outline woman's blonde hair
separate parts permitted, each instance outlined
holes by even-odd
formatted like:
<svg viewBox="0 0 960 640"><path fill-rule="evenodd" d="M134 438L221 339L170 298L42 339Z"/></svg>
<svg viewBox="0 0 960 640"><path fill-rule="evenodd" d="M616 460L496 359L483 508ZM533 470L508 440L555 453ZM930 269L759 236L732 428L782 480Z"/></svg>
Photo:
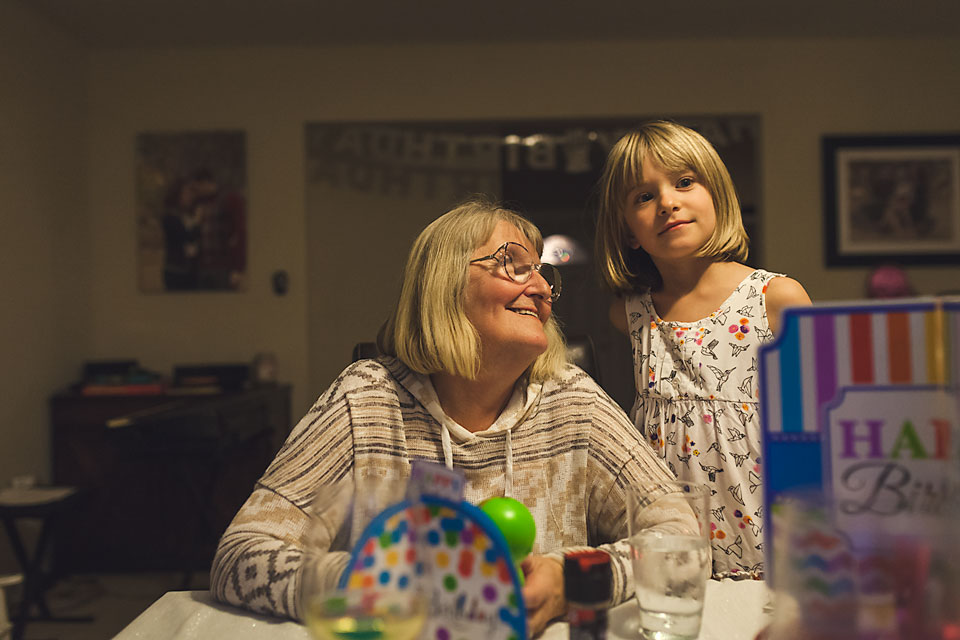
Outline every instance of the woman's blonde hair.
<svg viewBox="0 0 960 640"><path fill-rule="evenodd" d="M467 281L469 261L474 251L489 239L499 221L505 221L518 229L535 247L539 256L543 249L542 235L535 225L515 212L483 199L475 198L460 205L435 220L422 231L411 248L404 270L401 291L396 307L380 331L377 340L380 352L397 357L413 370L426 374L444 372L473 380L479 372L482 346L479 335L467 318L464 309L464 293ZM545 325L548 347L529 368L527 374L532 381L543 381L556 375L566 361L565 343L557 322L552 315Z"/></svg>
<svg viewBox="0 0 960 640"><path fill-rule="evenodd" d="M714 148L703 136L689 128L669 121L658 120L646 123L621 138L609 152L599 184L599 213L595 246L599 272L604 282L617 293L640 291L661 286L661 278L650 256L642 249L632 249L628 243L629 232L624 219L623 211L629 192L643 180L642 163L646 159L667 171L693 170L711 194L716 214L716 227L713 234L697 252L698 256L715 257L722 261L746 260L748 252L748 238L743 226L740 207L734 186L727 169Z"/></svg>

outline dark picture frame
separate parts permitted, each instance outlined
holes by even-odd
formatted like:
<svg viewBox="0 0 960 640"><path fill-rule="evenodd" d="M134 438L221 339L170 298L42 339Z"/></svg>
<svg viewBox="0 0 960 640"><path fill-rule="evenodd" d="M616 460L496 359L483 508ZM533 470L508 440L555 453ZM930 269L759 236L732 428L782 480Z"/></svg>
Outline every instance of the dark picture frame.
<svg viewBox="0 0 960 640"><path fill-rule="evenodd" d="M960 133L943 135L823 136L822 144L825 226L825 257L828 266L868 266L883 263L914 264L960 264Z"/></svg>
<svg viewBox="0 0 960 640"><path fill-rule="evenodd" d="M246 143L245 132L240 130L211 130L213 131L145 132L137 134L135 143L138 247L138 276L140 291L146 293L171 293L221 291L241 292L246 290L247 252Z"/></svg>

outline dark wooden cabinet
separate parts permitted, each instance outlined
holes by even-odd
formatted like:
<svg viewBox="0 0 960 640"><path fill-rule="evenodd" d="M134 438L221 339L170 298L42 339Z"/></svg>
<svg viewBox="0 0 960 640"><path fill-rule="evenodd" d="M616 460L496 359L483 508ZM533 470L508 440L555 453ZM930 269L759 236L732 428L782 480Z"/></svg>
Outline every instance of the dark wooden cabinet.
<svg viewBox="0 0 960 640"><path fill-rule="evenodd" d="M218 538L252 489L291 429L290 386L282 385L208 396L184 397L162 396L85 396L70 391L51 397L53 484L76 486L84 490L84 501L58 527L55 559L57 571L82 572L207 569ZM106 422L126 414L135 416L128 427L108 428Z"/></svg>

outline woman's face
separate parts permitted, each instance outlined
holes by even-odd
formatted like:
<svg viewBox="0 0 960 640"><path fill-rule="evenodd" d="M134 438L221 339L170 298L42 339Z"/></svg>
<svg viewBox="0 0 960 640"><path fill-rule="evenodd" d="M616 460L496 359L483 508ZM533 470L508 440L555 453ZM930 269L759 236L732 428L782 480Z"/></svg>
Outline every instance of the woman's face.
<svg viewBox="0 0 960 640"><path fill-rule="evenodd" d="M523 285L510 280L496 260L491 259L469 264L464 306L466 316L476 329L481 339L483 358L486 364L499 362L503 359L519 359L528 367L547 349L547 339L544 327L552 312L551 289L537 271ZM487 241L472 253L471 260L492 254L507 241L524 245L534 262L540 262L535 247L515 226L500 220Z"/></svg>

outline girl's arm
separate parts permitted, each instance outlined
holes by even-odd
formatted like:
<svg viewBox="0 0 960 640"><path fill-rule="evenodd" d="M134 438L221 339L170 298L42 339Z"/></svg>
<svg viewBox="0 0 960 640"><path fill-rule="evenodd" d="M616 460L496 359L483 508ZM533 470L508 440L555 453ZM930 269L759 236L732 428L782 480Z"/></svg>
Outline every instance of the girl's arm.
<svg viewBox="0 0 960 640"><path fill-rule="evenodd" d="M617 295L611 304L609 312L609 318L614 327L624 334L629 336L625 308L625 298Z"/></svg>
<svg viewBox="0 0 960 640"><path fill-rule="evenodd" d="M784 308L794 306L806 306L812 304L811 300L802 285L797 281L787 277L776 277L769 282L765 296L769 328L776 335L779 329L781 312Z"/></svg>

